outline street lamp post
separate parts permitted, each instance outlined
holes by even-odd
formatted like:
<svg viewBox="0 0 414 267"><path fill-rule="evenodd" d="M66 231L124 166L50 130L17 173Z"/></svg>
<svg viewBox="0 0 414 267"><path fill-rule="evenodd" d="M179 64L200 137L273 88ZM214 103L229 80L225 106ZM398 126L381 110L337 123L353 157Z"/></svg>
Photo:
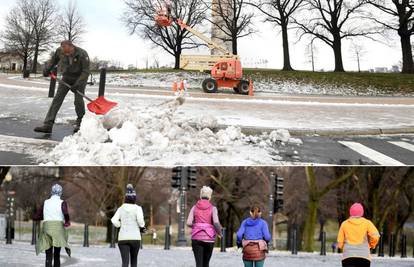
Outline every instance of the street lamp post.
<svg viewBox="0 0 414 267"><path fill-rule="evenodd" d="M9 185L12 180L12 176L10 172L6 174L5 181L5 193L7 204L7 212L6 217L7 221L6 226L7 226L6 231L7 229L6 236L6 244L12 244L12 219L14 215L14 197L11 196L10 191Z"/></svg>
<svg viewBox="0 0 414 267"><path fill-rule="evenodd" d="M187 241L185 235L186 205L186 201L187 201L186 197L188 181L188 175L187 168L183 167L185 168L182 168L181 178L181 182L179 190L180 190L179 205L180 208L178 225L179 229L178 233L177 246L185 246L187 245Z"/></svg>
<svg viewBox="0 0 414 267"><path fill-rule="evenodd" d="M270 185L269 204L269 209L268 224L271 228L270 231L272 234L272 238L269 243L269 249L277 248L276 247L276 231L274 223L273 224L275 207L274 205L275 203L275 196L276 192L275 188L276 178L275 174L272 172L270 176Z"/></svg>

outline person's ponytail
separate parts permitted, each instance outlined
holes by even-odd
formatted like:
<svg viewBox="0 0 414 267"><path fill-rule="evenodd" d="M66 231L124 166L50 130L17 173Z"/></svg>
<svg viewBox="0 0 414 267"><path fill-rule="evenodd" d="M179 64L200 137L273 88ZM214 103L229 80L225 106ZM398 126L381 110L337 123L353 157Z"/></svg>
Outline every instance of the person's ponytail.
<svg viewBox="0 0 414 267"><path fill-rule="evenodd" d="M260 207L256 206L255 206L251 208L250 212L251 216L253 219L257 219L257 218L261 217L261 211Z"/></svg>

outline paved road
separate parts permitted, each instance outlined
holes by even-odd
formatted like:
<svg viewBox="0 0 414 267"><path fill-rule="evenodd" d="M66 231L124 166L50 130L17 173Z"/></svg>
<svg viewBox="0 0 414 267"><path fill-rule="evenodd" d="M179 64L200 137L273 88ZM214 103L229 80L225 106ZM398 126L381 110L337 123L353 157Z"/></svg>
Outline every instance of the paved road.
<svg viewBox="0 0 414 267"><path fill-rule="evenodd" d="M292 145L278 146L277 149L284 161L296 164L304 164L311 163L324 165L329 164L352 165L395 165L399 166L404 165L414 165L414 135L390 135L386 136L343 136L330 137L324 136L307 136L301 137L302 145ZM38 164L37 159L33 158L33 155L38 155L40 151L48 152L65 137L72 134L72 127L67 124L60 124L56 125L55 132L51 135L36 134L32 130L35 125L39 125L42 121L30 120L22 120L19 118L0 118L0 123L2 126L0 129L0 163L7 165L25 165Z"/></svg>
<svg viewBox="0 0 414 267"><path fill-rule="evenodd" d="M185 105L179 110L177 115L188 117L210 114L218 118L219 123L226 125L239 125L253 132L270 128L288 128L293 133L301 134L300 139L304 142L301 146L291 145L277 148L284 162L297 164L334 164L351 165L358 164L377 165L414 165L414 133L391 135L381 135L382 130L397 128L414 129L414 97L356 97L259 95L252 98L228 93L209 95L198 92L192 92ZM43 81L29 81L13 80L8 76L0 74L0 104L3 108L0 113L0 164L37 164L39 160L32 156L47 153L61 140L72 133L71 123L74 118L74 109L69 97L65 102L59 115L59 120L52 135L48 136L36 134L31 129L40 124L50 102L47 98L47 83ZM110 97L130 105L148 105L149 101L157 103L172 95L168 90L158 88L108 88ZM335 135L315 135L309 133L318 132L327 133L331 131ZM96 94L96 86L88 89L88 94ZM366 136L354 135L359 132L368 134Z"/></svg>
<svg viewBox="0 0 414 267"><path fill-rule="evenodd" d="M90 266L111 267L120 265L120 258L118 249L111 249L107 247L97 247L83 248L75 245L72 249L72 258L62 255L63 266ZM160 248L150 247L145 247L139 254L139 259L138 266L161 267L194 267L194 262L192 253L189 248L181 249L174 248L169 251L165 251ZM322 257L317 254L299 253L299 255L293 256L289 253L285 252L273 252L267 257L265 266L279 267L340 267L340 255L336 254L328 254L328 256ZM7 267L22 267L43 266L44 254L35 257L34 248L30 245L19 243L5 246L3 242L0 246L0 266ZM243 266L241 259L241 255L235 251L229 251L225 253L221 253L215 249L210 266L213 267L220 267L229 266L234 267ZM392 266L405 267L414 266L414 258L401 259L399 257L391 258L378 258L374 257L372 267L379 267Z"/></svg>

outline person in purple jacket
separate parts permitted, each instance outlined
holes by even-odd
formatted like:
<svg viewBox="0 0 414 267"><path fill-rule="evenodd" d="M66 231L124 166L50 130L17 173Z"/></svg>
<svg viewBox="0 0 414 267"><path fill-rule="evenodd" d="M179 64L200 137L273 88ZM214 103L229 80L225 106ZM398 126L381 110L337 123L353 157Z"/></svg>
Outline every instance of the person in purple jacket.
<svg viewBox="0 0 414 267"><path fill-rule="evenodd" d="M187 225L192 228L191 234L192 244L192 248L196 263L196 267L209 267L209 263L211 258L215 242L216 236L222 237L220 235L222 228L219 221L217 208L210 203L213 191L210 187L203 186L200 192L200 200L191 208L187 221Z"/></svg>
<svg viewBox="0 0 414 267"><path fill-rule="evenodd" d="M237 233L237 245L239 248L243 247L243 261L245 267L263 267L266 256L268 249L267 245L271 238L267 222L261 218L261 211L259 207L256 206L251 208L250 213L250 218L245 219L242 223Z"/></svg>

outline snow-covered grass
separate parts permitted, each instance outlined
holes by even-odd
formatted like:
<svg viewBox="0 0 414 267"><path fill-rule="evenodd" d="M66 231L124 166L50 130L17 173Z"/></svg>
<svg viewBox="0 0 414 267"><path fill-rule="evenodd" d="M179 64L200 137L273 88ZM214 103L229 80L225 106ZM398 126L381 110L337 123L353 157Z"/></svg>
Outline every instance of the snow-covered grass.
<svg viewBox="0 0 414 267"><path fill-rule="evenodd" d="M357 79L352 83L352 79L351 74L339 74L323 73L324 76L310 79L310 77L318 74L298 72L287 73L283 72L266 74L268 72L256 72L252 70L245 76L253 79L254 83L254 89L256 93L277 94L300 94L323 95L342 95L353 96L357 95L366 96L397 95L401 95L400 88L394 88L395 90L376 87L375 85L362 83L358 84L361 79ZM109 73L107 77L107 84L113 86L140 87L162 87L167 88L171 87L174 81L187 80L192 88L201 88L202 81L210 75L206 73L192 72L183 72L173 71L171 72L135 72ZM336 76L341 75L348 78L344 81L337 79L328 78L325 77ZM412 94L408 89L406 94ZM284 78L283 74L290 74ZM370 76L376 77L377 73Z"/></svg>
<svg viewBox="0 0 414 267"><path fill-rule="evenodd" d="M160 104L120 108L112 111L103 117L87 114L83 120L80 131L75 135L67 137L47 155L41 157L41 163L48 165L179 165L242 165L259 164L264 165L282 163L277 148L288 143L300 145L302 140L292 138L287 130L280 129L257 136L245 136L239 127L232 126L219 130L215 130L218 124L216 118L212 116L202 116L189 119L179 116L175 116L180 106L185 102L183 96L172 100L168 100Z"/></svg>

